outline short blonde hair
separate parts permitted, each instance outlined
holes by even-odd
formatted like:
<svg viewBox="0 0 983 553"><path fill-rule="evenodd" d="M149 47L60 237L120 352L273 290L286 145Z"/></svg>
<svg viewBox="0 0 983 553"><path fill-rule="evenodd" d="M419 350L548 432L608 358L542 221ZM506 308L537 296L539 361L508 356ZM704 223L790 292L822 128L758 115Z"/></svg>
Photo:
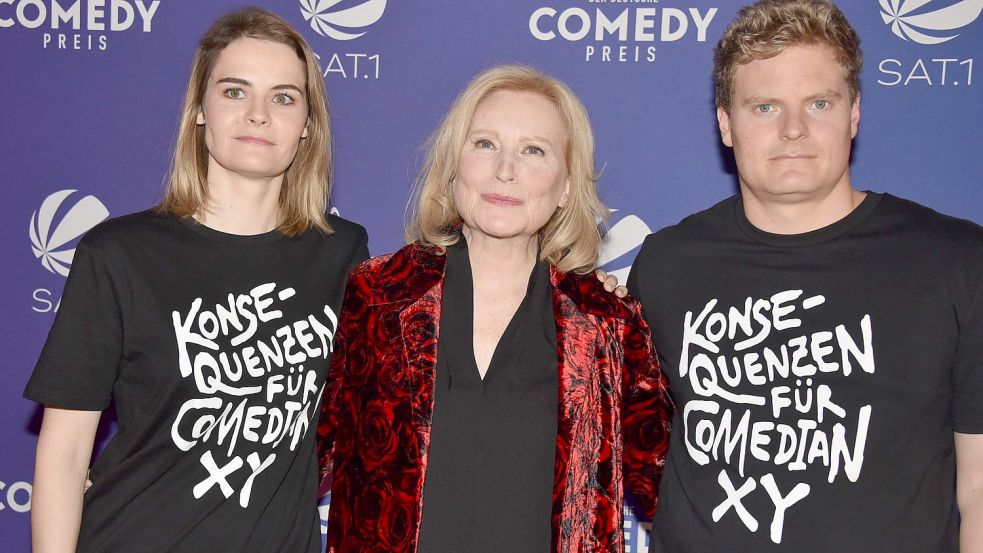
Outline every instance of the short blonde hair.
<svg viewBox="0 0 983 553"><path fill-rule="evenodd" d="M195 56L179 122L176 144L164 198L157 208L159 212L187 218L207 209L208 190L207 177L208 154L203 128L195 123L211 72L221 52L236 39L248 37L283 44L292 48L305 65L308 118L307 123L308 136L302 139L295 156L284 176L279 199L278 230L289 236L299 235L314 227L329 235L332 231L326 220L325 211L331 186L331 135L325 88L315 55L303 37L279 16L259 8L251 7L229 13L216 20L201 39Z"/></svg>
<svg viewBox="0 0 983 553"><path fill-rule="evenodd" d="M411 220L406 230L406 241L445 248L459 241L462 220L454 205L452 182L456 179L459 160L473 115L478 105L493 92L506 90L541 94L555 105L565 125L567 136L565 156L570 188L565 207L557 209L540 233L540 257L563 272L588 273L596 267L601 236L597 224L609 214L597 194L594 167L594 140L587 111L575 94L562 82L526 66L516 65L499 65L478 74L457 98L428 143L427 157L417 181L411 203L415 204Z"/></svg>
<svg viewBox="0 0 983 553"><path fill-rule="evenodd" d="M820 44L827 45L833 49L844 73L853 102L859 95L859 76L863 62L859 37L842 12L829 0L761 0L753 5L742 8L735 19L725 31L714 51L714 80L716 105L726 110L730 109L733 91L733 80L738 66L757 60L774 57L790 46Z"/></svg>

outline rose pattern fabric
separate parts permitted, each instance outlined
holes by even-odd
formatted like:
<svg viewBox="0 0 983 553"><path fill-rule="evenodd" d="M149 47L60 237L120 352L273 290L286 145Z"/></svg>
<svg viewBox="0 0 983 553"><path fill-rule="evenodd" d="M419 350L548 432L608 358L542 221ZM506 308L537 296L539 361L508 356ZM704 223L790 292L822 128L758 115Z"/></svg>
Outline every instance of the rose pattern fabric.
<svg viewBox="0 0 983 553"><path fill-rule="evenodd" d="M360 265L349 278L322 406L318 434L322 479L332 478L327 552L334 553L416 553L423 502L422 493L428 458L445 257L432 248L410 245L391 255L374 258ZM608 294L592 275L580 276L551 270L559 365L559 406L553 491L552 552L622 552L624 484L650 517L656 509L658 487L667 450L673 408L638 303Z"/></svg>

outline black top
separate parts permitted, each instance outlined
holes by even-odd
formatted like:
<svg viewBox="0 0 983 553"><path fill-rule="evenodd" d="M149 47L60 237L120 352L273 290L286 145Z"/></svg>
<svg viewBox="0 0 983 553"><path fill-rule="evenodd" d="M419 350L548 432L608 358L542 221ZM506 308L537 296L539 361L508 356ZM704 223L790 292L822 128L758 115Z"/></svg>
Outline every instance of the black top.
<svg viewBox="0 0 983 553"><path fill-rule="evenodd" d="M114 399L119 429L91 469L92 486L85 495L77 551L202 552L226 551L315 553L321 550L317 501L316 419L347 273L367 255L365 230L338 217L328 217L335 233L327 237L316 229L292 238L275 231L253 236L230 235L187 220L145 212L111 220L92 229L79 243L58 314L24 396L37 402L77 410L102 410Z"/></svg>
<svg viewBox="0 0 983 553"><path fill-rule="evenodd" d="M527 294L498 343L484 378L480 378L473 352L473 284L467 247L463 239L448 249L442 304L432 434L424 491L419 552L424 553L505 553L541 553L549 549L551 534L550 524L558 406L557 346L548 265L539 261L531 273Z"/></svg>
<svg viewBox="0 0 983 553"><path fill-rule="evenodd" d="M847 216L824 228L803 234L781 235L760 231L746 219L739 195L646 238L627 283L632 294L640 300L677 407L650 550L659 553L956 553L959 529L955 510L953 432L983 434L983 228L886 194L871 194Z"/></svg>

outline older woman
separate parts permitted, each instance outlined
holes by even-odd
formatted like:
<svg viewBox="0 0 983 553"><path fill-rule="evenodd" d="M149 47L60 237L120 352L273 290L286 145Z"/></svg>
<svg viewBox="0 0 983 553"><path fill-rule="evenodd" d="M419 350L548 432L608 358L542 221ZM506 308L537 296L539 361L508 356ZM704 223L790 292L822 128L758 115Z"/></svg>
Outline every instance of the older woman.
<svg viewBox="0 0 983 553"><path fill-rule="evenodd" d="M301 36L276 15L254 8L227 14L212 25L199 44L187 90L166 198L158 208L111 220L91 230L79 244L60 309L25 396L46 405L37 453L32 522L34 552L161 551L312 552L320 551L314 423L346 276L353 266L367 257L365 229L324 212L329 190L330 140L324 87L313 52ZM93 485L83 497L81 492L100 414L114 400L120 428L92 468Z"/></svg>
<svg viewBox="0 0 983 553"><path fill-rule="evenodd" d="M593 141L586 110L566 86L527 67L499 66L478 75L458 98L434 136L421 180L416 215L407 233L412 243L395 253L362 263L349 278L319 429L323 473L333 473L328 551L463 552L622 551L623 482L629 484L645 510L652 514L667 443L670 403L638 304L607 293L593 275L600 238L595 221L607 213L596 193L593 172Z"/></svg>

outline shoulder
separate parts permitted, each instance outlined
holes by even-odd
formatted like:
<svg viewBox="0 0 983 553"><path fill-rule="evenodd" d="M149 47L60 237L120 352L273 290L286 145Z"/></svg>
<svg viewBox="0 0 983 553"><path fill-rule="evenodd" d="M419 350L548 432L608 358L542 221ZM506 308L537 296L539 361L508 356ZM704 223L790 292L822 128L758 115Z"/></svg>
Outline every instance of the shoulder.
<svg viewBox="0 0 983 553"><path fill-rule="evenodd" d="M564 273L552 270L552 279L556 290L569 298L582 312L608 319L619 319L632 321L640 318L640 309L638 301L631 297L619 298L613 293L606 291L594 273L583 275L571 273Z"/></svg>
<svg viewBox="0 0 983 553"><path fill-rule="evenodd" d="M445 256L432 247L426 247L416 244L410 244L395 252L371 258L358 265L351 273L350 284L356 287L379 303L388 303L416 299L442 280L445 260Z"/></svg>
<svg viewBox="0 0 983 553"><path fill-rule="evenodd" d="M731 241L736 234L736 211L739 205L739 196L731 196L709 208L686 217L678 223L664 228L647 236L637 254L632 266L632 275L637 282L649 282L655 279L662 281L686 267L693 261L701 261L705 259L701 252L720 249L722 244ZM637 293L638 289L633 287L633 292Z"/></svg>
<svg viewBox="0 0 983 553"><path fill-rule="evenodd" d="M983 248L983 227L971 221L943 214L933 209L915 202L884 193L881 200L880 209L883 216L895 218L897 226L905 228L909 231L927 235L932 239L967 245L974 244Z"/></svg>
<svg viewBox="0 0 983 553"><path fill-rule="evenodd" d="M916 262L925 267L947 267L946 271L938 274L963 287L966 283L983 281L983 227L971 221L946 215L915 202L884 194L871 216L870 239L898 255L904 262Z"/></svg>
<svg viewBox="0 0 983 553"><path fill-rule="evenodd" d="M330 235L334 241L346 243L351 243L356 245L368 242L367 230L361 225L333 214L328 214L327 219L328 223L334 232Z"/></svg>
<svg viewBox="0 0 983 553"><path fill-rule="evenodd" d="M152 210L148 210L109 219L98 224L88 231L80 241L80 246L89 250L106 251L125 246L129 243L140 243L152 236L158 237L162 234L172 232L182 223L171 216L159 214Z"/></svg>
<svg viewBox="0 0 983 553"><path fill-rule="evenodd" d="M711 207L686 217L676 224L664 228L648 236L644 242L642 251L654 251L658 253L665 249L676 249L719 235L728 228L732 228L735 220L735 214L739 204L739 197L734 195L719 202Z"/></svg>

